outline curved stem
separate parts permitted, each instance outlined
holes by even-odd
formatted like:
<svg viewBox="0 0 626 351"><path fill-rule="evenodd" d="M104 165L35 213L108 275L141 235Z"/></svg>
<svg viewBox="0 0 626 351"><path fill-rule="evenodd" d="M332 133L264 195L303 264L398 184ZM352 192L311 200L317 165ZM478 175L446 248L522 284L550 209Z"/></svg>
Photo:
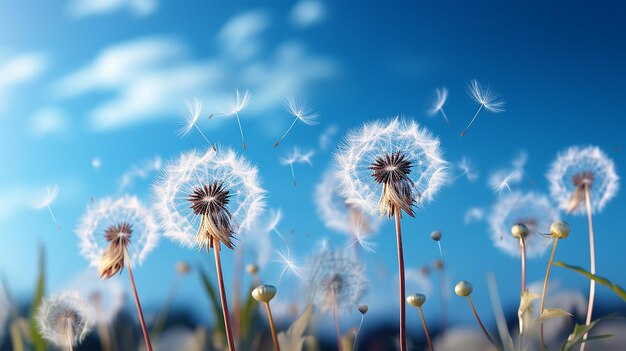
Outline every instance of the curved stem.
<svg viewBox="0 0 626 351"><path fill-rule="evenodd" d="M498 348L496 344L487 331L482 322L475 308L470 296L468 295L467 297L471 308L479 325L487 339L497 348Z"/></svg>
<svg viewBox="0 0 626 351"><path fill-rule="evenodd" d="M590 260L590 274L596 274L595 259L595 243L593 226L592 215L591 201L590 188L588 185L585 185L585 195L587 215L589 231ZM595 280L590 280L590 286L588 306L586 320L586 325L589 325L591 322L594 303L595 297ZM588 333L585 333L580 349L582 351L584 351L586 345L584 341L587 340Z"/></svg>
<svg viewBox="0 0 626 351"><path fill-rule="evenodd" d="M357 329L353 343L352 351L354 351L356 350L357 340L359 334L364 320L364 316L365 315L361 314L361 318L358 329Z"/></svg>
<svg viewBox="0 0 626 351"><path fill-rule="evenodd" d="M269 302L265 302L265 305L267 313L270 326L274 348L275 351L280 351L280 348L278 340L274 322L270 307Z"/></svg>
<svg viewBox="0 0 626 351"><path fill-rule="evenodd" d="M335 325L336 333L337 335L338 351L343 351L341 334L337 310L337 306L335 303L333 306L333 314Z"/></svg>
<svg viewBox="0 0 626 351"><path fill-rule="evenodd" d="M540 309L540 317L543 312L545 304L545 299L548 282L551 269L558 241L558 238L554 238L554 242L547 269L545 277L544 282L541 298ZM542 351L544 351L545 345L544 347L544 342L543 323L540 323L540 346Z"/></svg>
<svg viewBox="0 0 626 351"><path fill-rule="evenodd" d="M124 245L124 253L126 257L127 265L129 276L133 291L134 298L136 303L137 310L146 346L147 351L152 351L152 347L149 335L144 318L136 287L131 264L130 260L130 256L126 247Z"/></svg>
<svg viewBox="0 0 626 351"><path fill-rule="evenodd" d="M228 345L230 351L235 351L235 346L232 333L230 318L230 314L228 309L228 305L226 297L222 272L220 254L220 244L217 242L215 242L214 247L214 252L216 268L218 278L218 282L222 307L223 311L223 315L226 333Z"/></svg>
<svg viewBox="0 0 626 351"><path fill-rule="evenodd" d="M434 351L434 350L430 335L426 322L423 312L421 307L418 306L418 308L421 318L425 333L427 341L430 351Z"/></svg>
<svg viewBox="0 0 626 351"><path fill-rule="evenodd" d="M405 277L404 262L402 241L401 222L401 215L399 206L396 206L394 210L395 222L395 226L397 238L398 263L399 269L399 283L400 305L400 351L407 351L406 336L405 298Z"/></svg>

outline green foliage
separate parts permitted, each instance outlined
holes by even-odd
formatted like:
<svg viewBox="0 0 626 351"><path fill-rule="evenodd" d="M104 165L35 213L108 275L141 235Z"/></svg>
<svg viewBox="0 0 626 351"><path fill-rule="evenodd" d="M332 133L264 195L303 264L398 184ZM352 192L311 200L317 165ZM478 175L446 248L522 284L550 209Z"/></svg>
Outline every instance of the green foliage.
<svg viewBox="0 0 626 351"><path fill-rule="evenodd" d="M223 320L223 316L221 307L221 303L217 293L202 266L199 266L198 271L200 275L201 281L210 301L215 321L215 337L219 337L223 343L226 339L226 335L225 326Z"/></svg>
<svg viewBox="0 0 626 351"><path fill-rule="evenodd" d="M569 269L578 273L590 279L595 281L599 284L603 285L609 288L615 292L622 300L626 301L626 291L618 285L613 283L607 279L593 274L578 266L569 265L565 263L561 262L556 262L555 265L560 267Z"/></svg>
<svg viewBox="0 0 626 351"><path fill-rule="evenodd" d="M593 321L588 325L582 325L576 324L573 332L569 335L566 343L561 347L561 351L571 351L576 346L583 342L584 335L593 329L596 325L607 318L600 318L600 319ZM610 334L604 334L606 335L589 336L585 342L589 342L595 340L603 339L613 336Z"/></svg>
<svg viewBox="0 0 626 351"><path fill-rule="evenodd" d="M562 317L572 317L572 314L562 309L558 308L545 308L541 315L538 319L538 322L545 322L552 319Z"/></svg>
<svg viewBox="0 0 626 351"><path fill-rule="evenodd" d="M36 351L46 351L46 344L39 332L36 324L35 315L41 304L45 291L45 252L43 247L39 247L39 270L35 293L31 306L29 314L30 329L33 348Z"/></svg>

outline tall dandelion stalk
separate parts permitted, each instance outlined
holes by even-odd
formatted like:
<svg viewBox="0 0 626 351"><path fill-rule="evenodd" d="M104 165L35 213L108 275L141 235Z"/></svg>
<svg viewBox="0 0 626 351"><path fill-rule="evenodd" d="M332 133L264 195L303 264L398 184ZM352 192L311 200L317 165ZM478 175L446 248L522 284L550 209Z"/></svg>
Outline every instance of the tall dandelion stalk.
<svg viewBox="0 0 626 351"><path fill-rule="evenodd" d="M275 286L269 285L262 285L255 288L251 293L252 297L257 301L263 303L266 309L272 337L274 349L274 351L280 351L280 346L278 340L275 326L269 302L273 299L277 291Z"/></svg>
<svg viewBox="0 0 626 351"><path fill-rule="evenodd" d="M587 216L589 236L590 270L592 274L596 274L596 265L595 240L593 224L593 213L602 211L604 207L616 194L619 189L619 178L615 170L614 162L600 149L594 146L581 147L573 146L559 154L552 164L547 176L550 183L550 190L553 197L562 209L572 214L583 215ZM590 280L589 296L586 320L586 326L591 324L595 295L595 280ZM586 345L583 341L580 351L584 351ZM586 333L583 340L587 339Z"/></svg>
<svg viewBox="0 0 626 351"><path fill-rule="evenodd" d="M265 191L260 187L257 169L233 151L228 149L215 151L210 149L204 153L193 151L181 154L179 158L167 165L160 179L154 187L157 200L156 207L165 236L185 246L213 252L228 346L231 351L235 350L235 345L223 276L221 261L222 246L232 250L234 246L233 240L235 235L253 227L254 223L265 207Z"/></svg>
<svg viewBox="0 0 626 351"><path fill-rule="evenodd" d="M520 293L526 292L526 248L525 239L529 233L528 227L522 223L518 223L513 226L511 230L512 236L518 240L521 254L521 289Z"/></svg>
<svg viewBox="0 0 626 351"><path fill-rule="evenodd" d="M467 89L470 96L479 106L469 123L461 133L461 138L465 135L483 108L484 109L494 114L497 113L504 112L505 102L495 93L488 87L483 87L475 80L471 80Z"/></svg>
<svg viewBox="0 0 626 351"><path fill-rule="evenodd" d="M249 105L250 99L250 91L246 89L243 93L236 89L236 94L235 101L228 105L221 114L226 117L234 116L236 119L240 133L241 138L243 145L244 151L247 147L246 141L245 139L243 130L239 115L239 112L244 109Z"/></svg>
<svg viewBox="0 0 626 351"><path fill-rule="evenodd" d="M458 296L463 297L467 297L469 304L478 324L485 336L491 344L498 348L497 345L492 338L484 326L476 310L470 295L473 291L473 286L469 282L465 281L460 281L455 287L455 292Z"/></svg>
<svg viewBox="0 0 626 351"><path fill-rule="evenodd" d="M412 217L414 216L413 206L432 198L438 189L447 179L446 162L442 159L438 139L434 138L428 131L412 121L403 121L396 118L387 123L377 121L366 124L361 128L348 134L343 144L336 155L337 173L346 203L367 212L378 212L389 219L394 218L396 234L399 277L400 345L401 351L407 350L406 336L405 287L405 275L401 220L403 212Z"/></svg>
<svg viewBox="0 0 626 351"><path fill-rule="evenodd" d="M52 186L46 186L46 196L41 200L34 203L33 206L36 209L40 209L47 208L48 211L52 219L58 230L62 229L61 228L51 208L51 204L55 201L58 193L58 188L56 184Z"/></svg>
<svg viewBox="0 0 626 351"><path fill-rule="evenodd" d="M290 113L294 118L292 123L281 137L274 145L275 149L281 143L295 125L297 121L299 121L308 126L316 125L320 123L316 120L319 116L319 113L314 112L310 112L305 106L300 104L293 97L287 98L287 107Z"/></svg>

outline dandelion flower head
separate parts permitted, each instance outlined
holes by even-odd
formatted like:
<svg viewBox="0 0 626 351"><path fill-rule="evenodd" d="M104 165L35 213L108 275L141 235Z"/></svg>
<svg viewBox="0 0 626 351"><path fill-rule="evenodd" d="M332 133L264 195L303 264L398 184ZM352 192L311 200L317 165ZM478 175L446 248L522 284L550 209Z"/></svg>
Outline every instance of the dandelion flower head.
<svg viewBox="0 0 626 351"><path fill-rule="evenodd" d="M94 320L92 312L86 303L79 297L77 293L67 292L54 297L44 299L36 313L35 318L42 337L60 347L68 348L73 347L82 342L91 330L94 324Z"/></svg>

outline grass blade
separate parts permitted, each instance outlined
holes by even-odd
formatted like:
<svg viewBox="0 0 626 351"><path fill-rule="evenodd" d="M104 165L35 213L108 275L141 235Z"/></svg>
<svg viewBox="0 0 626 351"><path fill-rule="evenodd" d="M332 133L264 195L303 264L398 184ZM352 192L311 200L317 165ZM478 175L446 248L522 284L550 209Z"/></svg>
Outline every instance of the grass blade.
<svg viewBox="0 0 626 351"><path fill-rule="evenodd" d="M39 270L35 292L31 307L29 314L29 318L31 333L33 348L36 351L46 351L46 344L39 332L36 324L35 315L43 299L45 292L45 252L42 246L39 249Z"/></svg>
<svg viewBox="0 0 626 351"><path fill-rule="evenodd" d="M578 266L569 265L565 263L561 262L556 262L555 265L559 267L566 268L576 272L590 279L595 281L599 284L603 285L609 288L615 292L622 300L626 301L626 292L623 288L618 285L613 283L607 279L593 274Z"/></svg>

